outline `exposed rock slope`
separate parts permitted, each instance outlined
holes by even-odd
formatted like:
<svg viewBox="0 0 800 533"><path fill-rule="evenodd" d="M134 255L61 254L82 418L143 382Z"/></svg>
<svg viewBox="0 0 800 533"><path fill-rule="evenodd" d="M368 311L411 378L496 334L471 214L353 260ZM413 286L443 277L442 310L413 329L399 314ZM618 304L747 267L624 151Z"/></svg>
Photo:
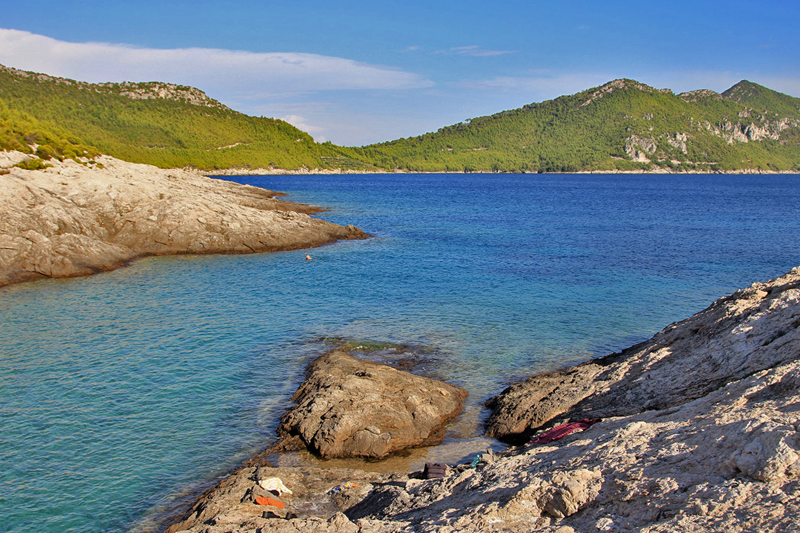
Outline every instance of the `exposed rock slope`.
<svg viewBox="0 0 800 533"><path fill-rule="evenodd" d="M51 81L57 85L61 84L69 86L74 86L82 90L100 93L114 94L127 97L136 100L143 100L155 98L185 102L194 105L218 108L224 108L223 104L209 97L202 91L197 88L161 82L143 82L139 83L129 82L116 83L110 82L96 84L21 70L11 67L0 65L0 72L5 72L20 78L34 79L40 82Z"/></svg>
<svg viewBox="0 0 800 533"><path fill-rule="evenodd" d="M137 257L189 253L236 253L284 250L315 246L341 239L366 238L365 233L352 226L345 227L309 217L314 208L275 199L277 193L254 187L209 178L191 171L158 169L152 166L129 163L108 157L99 157L102 168L90 168L70 160L54 162L51 168L32 171L14 168L0 177L0 285L44 277L78 276L115 268ZM0 151L0 166L11 166L26 155Z"/></svg>
<svg viewBox="0 0 800 533"><path fill-rule="evenodd" d="M603 420L581 434L575 434L549 445L528 445L518 453L438 481L408 481L405 486L389 483L376 487L363 502L346 512L355 522L352 530L436 532L465 531L661 531L800 531L796 518L800 510L800 364L796 360L736 382L677 408Z"/></svg>
<svg viewBox="0 0 800 533"><path fill-rule="evenodd" d="M325 458L344 457L360 457L379 458L405 448L442 443L444 425L459 415L468 392L458 387L368 361L357 359L343 351L337 350L323 355L309 366L306 379L292 398L297 404L282 417L279 432L285 436L297 435L314 452Z"/></svg>
<svg viewBox="0 0 800 533"><path fill-rule="evenodd" d="M586 430L546 445L529 444L511 449L497 458L489 457L474 469L460 465L442 479L422 480L416 476L370 479L368 491L354 493L338 510L329 506L315 516L303 515L290 520L235 515L246 495L220 513L189 526L192 533L297 532L529 532L573 533L577 531L697 532L758 531L800 532L800 339L800 267L788 275L735 293L689 319L671 326L648 342L610 357L590 375L605 377L608 381L595 380L587 396L582 367L547 377L550 383L562 376L564 389L578 389L565 409L584 401L585 411L576 408L575 415L600 414L606 417ZM256 484L253 472L245 483Z"/></svg>
<svg viewBox="0 0 800 533"><path fill-rule="evenodd" d="M630 415L653 409L666 409L703 396L731 382L797 358L800 353L800 267L785 276L765 283L758 283L719 300L705 310L683 321L670 325L647 342L563 371L536 376L509 388L487 403L493 410L486 432L491 436L511 442L526 441L536 429L557 417L573 419Z"/></svg>

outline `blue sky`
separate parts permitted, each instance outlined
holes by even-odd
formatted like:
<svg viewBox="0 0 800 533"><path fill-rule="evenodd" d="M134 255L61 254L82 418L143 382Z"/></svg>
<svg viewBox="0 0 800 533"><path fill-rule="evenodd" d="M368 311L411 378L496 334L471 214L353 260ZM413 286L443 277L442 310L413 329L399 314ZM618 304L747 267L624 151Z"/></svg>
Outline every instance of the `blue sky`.
<svg viewBox="0 0 800 533"><path fill-rule="evenodd" d="M346 145L358 145L417 135L468 119L570 94L623 77L677 92L705 88L722 91L744 78L800 98L800 41L797 36L800 4L797 0L644 2L639 1L413 1L387 3L355 1L264 1L214 2L199 0L58 1L27 0L5 4L0 17L0 64L87 81L163 81L196 86L234 109L248 114L282 118L311 133L317 140Z"/></svg>

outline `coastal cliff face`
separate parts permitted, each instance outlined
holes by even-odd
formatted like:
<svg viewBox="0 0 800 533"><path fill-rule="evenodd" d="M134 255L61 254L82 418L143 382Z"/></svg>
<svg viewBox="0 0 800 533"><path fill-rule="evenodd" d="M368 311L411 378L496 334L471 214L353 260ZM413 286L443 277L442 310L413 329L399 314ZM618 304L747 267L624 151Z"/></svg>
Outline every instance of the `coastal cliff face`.
<svg viewBox="0 0 800 533"><path fill-rule="evenodd" d="M257 515L260 508L251 506L243 489L238 500L221 502L222 491L206 494L207 502L216 495L217 512L170 530L215 533L322 531L373 532L464 532L539 531L569 533L580 531L800 531L800 342L800 266L783 277L739 291L686 320L670 326L649 341L617 354L566 371L535 377L503 394L510 412L516 403L520 408L518 420L603 416L601 420L584 431L547 444L526 443L495 456L486 453L476 468L457 464L441 479L423 479L417 475L365 479L344 504L295 518L270 519ZM252 468L239 470L235 482L254 485L259 474ZM337 481L329 480L313 490L326 495ZM308 481L293 480L303 491L309 490ZM291 470L273 474L289 477Z"/></svg>
<svg viewBox="0 0 800 533"><path fill-rule="evenodd" d="M367 234L352 226L344 227L311 217L312 207L276 200L277 193L254 187L208 178L196 172L175 169L163 170L147 165L129 163L105 156L96 158L98 165L82 165L72 160L52 161L52 167L41 170L27 170L11 166L30 156L13 152L0 152L0 166L9 171L0 177L0 286L39 278L80 276L116 268L135 258L152 255L215 253L242 253L284 250L312 247L342 239L366 238Z"/></svg>

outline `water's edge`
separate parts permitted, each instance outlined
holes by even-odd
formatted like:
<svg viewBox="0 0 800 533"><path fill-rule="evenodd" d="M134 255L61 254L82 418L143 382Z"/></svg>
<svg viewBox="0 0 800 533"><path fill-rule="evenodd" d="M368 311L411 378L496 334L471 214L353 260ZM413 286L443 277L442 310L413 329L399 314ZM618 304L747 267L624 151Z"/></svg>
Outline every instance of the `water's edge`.
<svg viewBox="0 0 800 533"><path fill-rule="evenodd" d="M307 363L326 349L326 339L422 346L432 363L428 375L469 390L468 405L445 446L419 453L434 454L454 450L447 463L466 457L486 415L481 403L515 381L621 350L758 279L774 278L800 262L800 176L758 176L488 175L405 175L244 177L236 180L269 189L286 191L291 200L330 208L319 217L338 224L355 224L376 236L364 241L342 241L315 249L309 262L302 251L239 255L168 256L140 259L122 269L81 278L39 281L0 288L0 491L8 500L7 527L19 532L125 532L181 502L184 510L196 495L273 442L276 424L301 380ZM277 460L288 466L315 460L300 454L282 454ZM398 457L396 471L409 471L414 458Z"/></svg>

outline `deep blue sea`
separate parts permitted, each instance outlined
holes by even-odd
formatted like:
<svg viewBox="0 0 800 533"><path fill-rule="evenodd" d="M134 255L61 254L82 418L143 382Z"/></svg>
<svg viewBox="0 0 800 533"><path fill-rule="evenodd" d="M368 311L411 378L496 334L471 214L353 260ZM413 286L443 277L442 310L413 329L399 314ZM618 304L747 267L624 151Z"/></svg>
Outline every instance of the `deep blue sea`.
<svg viewBox="0 0 800 533"><path fill-rule="evenodd" d="M800 263L800 176L401 174L381 175L239 177L230 179L289 193L288 199L327 207L321 218L362 228L375 238L333 244L309 251L314 261L304 261L305 251L250 255L188 256L139 260L126 268L86 278L32 282L0 290L0 531L49 533L146 531L166 511L190 497L272 440L277 421L300 380L306 364L338 338L356 344L405 344L411 352L431 360L424 371L469 389L469 405L450 441L478 436L484 415L480 403L520 377L603 355L646 339L670 323L687 317L738 288L781 275Z"/></svg>

